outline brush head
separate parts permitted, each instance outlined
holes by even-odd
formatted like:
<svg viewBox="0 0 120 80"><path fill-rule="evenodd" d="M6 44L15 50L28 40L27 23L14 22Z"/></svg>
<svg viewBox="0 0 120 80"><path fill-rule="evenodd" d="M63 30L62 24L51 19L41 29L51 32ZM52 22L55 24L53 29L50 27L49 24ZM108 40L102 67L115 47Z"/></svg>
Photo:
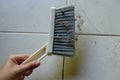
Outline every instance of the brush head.
<svg viewBox="0 0 120 80"><path fill-rule="evenodd" d="M75 25L74 9L74 6L67 6L62 8L56 9L53 11L55 12L51 14L55 14L54 18L53 16L54 20L55 21L51 20L53 21L52 24L54 21L54 26L53 23L50 30L50 34L49 38L50 38L49 42L51 46L48 47L50 48L48 52L53 54L67 56L73 56L74 54L74 46L75 48L74 43L75 43L74 39ZM52 42L52 46L51 44ZM52 35L54 36L51 36Z"/></svg>

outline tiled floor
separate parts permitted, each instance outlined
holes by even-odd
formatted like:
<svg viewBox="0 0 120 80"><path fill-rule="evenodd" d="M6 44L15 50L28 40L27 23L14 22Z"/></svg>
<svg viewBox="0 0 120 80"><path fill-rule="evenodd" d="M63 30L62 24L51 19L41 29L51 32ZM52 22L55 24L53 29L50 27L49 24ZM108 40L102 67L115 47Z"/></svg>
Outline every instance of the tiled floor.
<svg viewBox="0 0 120 80"><path fill-rule="evenodd" d="M120 78L119 73L120 75L120 37L104 36L95 36L81 35L79 36L79 40L80 41L76 42L76 52L74 57L72 58L65 58L64 71L64 80L119 80Z"/></svg>
<svg viewBox="0 0 120 80"><path fill-rule="evenodd" d="M48 37L49 17L50 7L53 6L59 7L68 4L74 4L75 6L76 26L76 30L78 32L80 30L80 34L78 38L78 41L76 41L75 52L75 56L70 58L68 57L62 58L64 57L58 56L49 56L44 59L41 63L42 63L40 67L34 71L32 75L29 77L25 79L28 80L119 80L120 78L119 76L120 72L120 53L119 55L120 49L120 21L120 15L119 17L120 11L119 12L120 5L120 1L118 0L19 0L21 1L16 0L12 1L8 0L0 0L0 66L8 56L8 55L12 54L16 54L27 53L31 54L38 49L45 43L47 42ZM79 26L78 25L79 23L81 25ZM80 27L80 29L77 28L78 27Z"/></svg>
<svg viewBox="0 0 120 80"><path fill-rule="evenodd" d="M8 0L0 0L0 67L4 60L11 54L18 54L27 53L31 54L40 48L43 44L47 42L48 38L49 23L50 9L52 6L58 7L62 6L66 4L66 1L64 0L19 0L21 1L15 0L12 1ZM33 72L33 74L29 77L24 80L62 80L63 59L63 57L57 56L48 56L50 57L46 57L41 63L41 66Z"/></svg>
<svg viewBox="0 0 120 80"><path fill-rule="evenodd" d="M117 9L120 8L120 1L110 0L68 0L68 4L74 4L76 8L76 16L77 20L76 27L78 27L78 24L83 23L79 26L80 28L80 35L78 40L76 43L76 53L74 57L72 58L65 58L64 67L64 80L119 80L120 78L119 73L120 75L120 29L120 25L119 20L120 22L120 15L119 17L120 11Z"/></svg>

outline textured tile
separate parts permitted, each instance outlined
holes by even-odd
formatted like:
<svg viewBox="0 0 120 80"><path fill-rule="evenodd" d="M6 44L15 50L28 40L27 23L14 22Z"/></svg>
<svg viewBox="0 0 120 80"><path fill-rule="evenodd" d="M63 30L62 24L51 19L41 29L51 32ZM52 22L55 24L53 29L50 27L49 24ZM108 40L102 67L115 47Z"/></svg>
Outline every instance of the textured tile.
<svg viewBox="0 0 120 80"><path fill-rule="evenodd" d="M79 36L79 39L77 43L76 41L76 53L74 57L70 58L65 58L64 73L64 80L119 80L120 78L120 37L104 36Z"/></svg>
<svg viewBox="0 0 120 80"><path fill-rule="evenodd" d="M55 7L59 7L64 5L66 4L66 0L12 0L14 1L8 0L0 0L0 31L11 31L28 32L48 32L49 22L50 11L50 7L55 6Z"/></svg>
<svg viewBox="0 0 120 80"><path fill-rule="evenodd" d="M5 33L7 34L0 34L0 67L1 65L9 55L14 54L20 54L27 53L31 54L40 48L43 44L47 42L48 36L49 35L35 34L12 34L14 33L9 34ZM25 79L26 80L61 80L62 76L62 72L63 58L59 56L49 56L47 57L41 61L41 66L35 70L31 76Z"/></svg>
<svg viewBox="0 0 120 80"><path fill-rule="evenodd" d="M81 30L80 32L84 34L110 34L119 35L120 33L120 26L119 28L120 24L120 15L119 17L120 12L119 7L120 9L120 1L118 0L108 0L110 1L106 0L68 0L68 4L74 4L76 8L76 14L77 18L76 16L77 19L76 28L77 26L80 22L82 18L82 23L84 23L80 26ZM80 16L80 19L77 17Z"/></svg>

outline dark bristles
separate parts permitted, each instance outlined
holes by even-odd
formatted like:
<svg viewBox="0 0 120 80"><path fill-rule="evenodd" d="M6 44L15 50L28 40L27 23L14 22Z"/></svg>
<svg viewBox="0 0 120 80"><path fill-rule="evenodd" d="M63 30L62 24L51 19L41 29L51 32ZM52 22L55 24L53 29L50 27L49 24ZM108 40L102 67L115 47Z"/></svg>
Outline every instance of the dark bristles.
<svg viewBox="0 0 120 80"><path fill-rule="evenodd" d="M74 54L74 39L75 25L74 10L74 6L68 6L70 7L66 7L59 9L58 8L55 12L55 23L54 32L53 47L53 54L62 55L69 56L73 56Z"/></svg>

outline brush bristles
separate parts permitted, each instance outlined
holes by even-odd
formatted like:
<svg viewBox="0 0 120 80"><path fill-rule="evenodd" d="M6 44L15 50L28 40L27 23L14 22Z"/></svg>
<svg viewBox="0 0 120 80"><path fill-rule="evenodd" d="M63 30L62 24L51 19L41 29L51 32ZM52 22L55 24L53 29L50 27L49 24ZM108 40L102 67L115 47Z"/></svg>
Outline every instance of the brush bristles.
<svg viewBox="0 0 120 80"><path fill-rule="evenodd" d="M55 14L55 22L54 31L53 46L53 54L61 55L65 55L70 56L74 55L74 37L75 25L74 10L74 6L69 6L64 8L58 9L56 9Z"/></svg>

